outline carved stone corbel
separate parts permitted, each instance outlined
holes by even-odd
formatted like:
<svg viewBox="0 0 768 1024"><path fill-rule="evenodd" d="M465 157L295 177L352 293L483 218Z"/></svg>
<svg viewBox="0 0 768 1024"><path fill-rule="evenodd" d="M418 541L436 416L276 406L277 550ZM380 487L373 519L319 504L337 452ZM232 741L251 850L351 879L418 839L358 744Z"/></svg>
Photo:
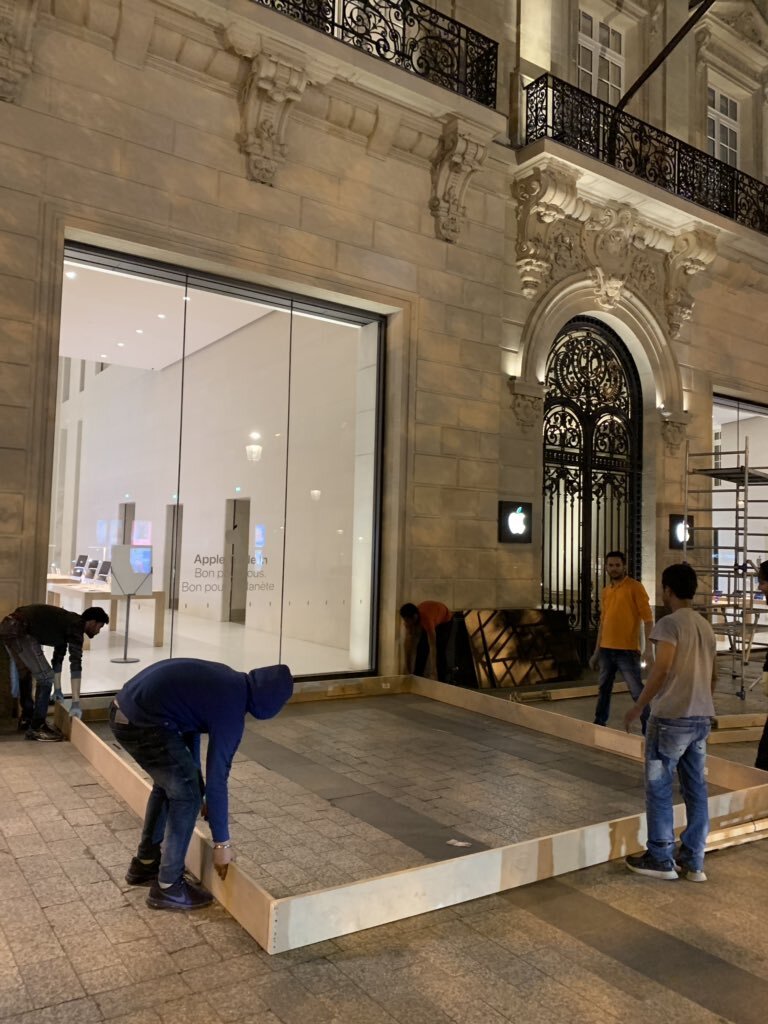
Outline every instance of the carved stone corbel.
<svg viewBox="0 0 768 1024"><path fill-rule="evenodd" d="M716 240L714 235L698 230L691 230L676 237L672 251L666 256L666 274L665 305L671 338L678 337L683 324L691 318L694 302L689 290L689 279L694 275L706 269L714 260L716 253Z"/></svg>
<svg viewBox="0 0 768 1024"><path fill-rule="evenodd" d="M602 208L585 223L584 230L585 251L592 268L591 274L594 285L596 301L600 309L609 310L615 307L621 299L624 285L631 271L635 250L644 248L645 242L643 234L639 232L637 213L628 206Z"/></svg>
<svg viewBox="0 0 768 1024"><path fill-rule="evenodd" d="M661 418L661 431L667 454L671 456L677 456L686 439L689 420L689 415L685 412L671 413L663 410L660 412Z"/></svg>
<svg viewBox="0 0 768 1024"><path fill-rule="evenodd" d="M587 219L591 208L577 195L578 174L552 164L536 167L529 175L514 182L512 186L512 194L517 204L517 226L516 263L521 280L522 294L529 299L534 298L552 271L554 247L550 238L549 226L571 216L577 221Z"/></svg>
<svg viewBox="0 0 768 1024"><path fill-rule="evenodd" d="M491 134L480 135L472 126L453 115L445 122L440 140L432 162L431 178L432 186L429 208L435 222L436 238L455 243L461 231L465 214L464 200L470 180L483 164L487 154Z"/></svg>
<svg viewBox="0 0 768 1024"><path fill-rule="evenodd" d="M280 54L262 51L253 58L250 72L241 91L241 129L237 141L247 160L247 174L250 179L270 186L278 168L285 158L286 151L285 138L286 126L291 105L301 99L309 79L305 66Z"/></svg>
<svg viewBox="0 0 768 1024"><path fill-rule="evenodd" d="M14 0L14 2L0 2L0 100L14 102L18 97L21 84L32 68L32 37L38 14L39 0Z"/></svg>
<svg viewBox="0 0 768 1024"><path fill-rule="evenodd" d="M509 391L511 395L511 406L515 420L521 433L526 436L541 432L543 419L543 407L544 389L542 384L531 384L516 377L510 377L507 382Z"/></svg>

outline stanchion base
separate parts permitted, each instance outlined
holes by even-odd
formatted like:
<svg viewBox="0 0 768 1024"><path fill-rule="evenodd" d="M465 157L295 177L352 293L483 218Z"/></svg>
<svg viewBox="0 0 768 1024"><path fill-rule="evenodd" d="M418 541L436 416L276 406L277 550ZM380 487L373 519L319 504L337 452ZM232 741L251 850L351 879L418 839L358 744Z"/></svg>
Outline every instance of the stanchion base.
<svg viewBox="0 0 768 1024"><path fill-rule="evenodd" d="M116 658L110 659L111 663L125 664L132 663L137 663L141 660L137 658Z"/></svg>

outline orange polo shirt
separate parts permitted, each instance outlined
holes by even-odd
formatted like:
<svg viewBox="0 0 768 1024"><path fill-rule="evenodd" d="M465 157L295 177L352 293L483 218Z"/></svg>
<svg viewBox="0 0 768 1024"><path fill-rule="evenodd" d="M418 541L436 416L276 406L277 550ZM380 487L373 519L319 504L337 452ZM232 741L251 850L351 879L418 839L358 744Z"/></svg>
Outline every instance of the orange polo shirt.
<svg viewBox="0 0 768 1024"><path fill-rule="evenodd" d="M623 650L640 650L640 622L645 621L652 621L653 617L650 607L648 595L640 582L626 576L619 584L606 587L602 593L601 632L600 647Z"/></svg>
<svg viewBox="0 0 768 1024"><path fill-rule="evenodd" d="M452 614L446 605L440 602L432 601L421 602L417 607L419 612L419 624L425 631L430 632L434 631L437 625L443 624L451 621Z"/></svg>

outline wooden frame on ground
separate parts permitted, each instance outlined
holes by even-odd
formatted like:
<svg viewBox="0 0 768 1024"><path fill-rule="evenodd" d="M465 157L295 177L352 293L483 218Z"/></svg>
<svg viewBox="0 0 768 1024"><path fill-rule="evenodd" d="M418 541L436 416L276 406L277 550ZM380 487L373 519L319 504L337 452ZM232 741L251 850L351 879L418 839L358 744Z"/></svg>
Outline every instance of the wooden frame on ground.
<svg viewBox="0 0 768 1024"><path fill-rule="evenodd" d="M189 870L206 884L223 907L270 953L276 953L436 910L622 857L644 848L646 833L645 814L640 813L534 839L313 892L275 899L235 863L222 883L213 869L210 840L197 828L186 859ZM642 737L603 728L550 711L416 677L346 683L336 694L331 688L317 691L316 698L408 692L531 730L640 762L642 758ZM733 830L744 825L747 832L768 836L757 825L768 816L768 785L766 773L709 755L708 774L710 783L730 791L709 797L711 830ZM80 720L71 721L71 741L137 815L143 815L150 785L136 770ZM675 807L676 827L684 823L684 807Z"/></svg>

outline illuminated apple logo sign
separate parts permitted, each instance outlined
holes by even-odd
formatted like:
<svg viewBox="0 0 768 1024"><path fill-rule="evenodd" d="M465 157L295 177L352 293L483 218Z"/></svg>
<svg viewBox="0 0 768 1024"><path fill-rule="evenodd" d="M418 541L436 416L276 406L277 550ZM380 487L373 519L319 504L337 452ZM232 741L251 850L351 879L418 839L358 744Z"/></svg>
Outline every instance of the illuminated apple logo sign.
<svg viewBox="0 0 768 1024"><path fill-rule="evenodd" d="M524 534L526 530L526 515L523 511L520 505L516 510L509 513L507 520L509 530L511 534L516 535Z"/></svg>
<svg viewBox="0 0 768 1024"><path fill-rule="evenodd" d="M532 506L531 502L511 501L500 501L498 513L498 542L503 543L531 543L532 511Z"/></svg>
<svg viewBox="0 0 768 1024"><path fill-rule="evenodd" d="M692 516L685 517L681 515L669 515L669 548L675 550L681 550L693 547L694 537L694 520Z"/></svg>

